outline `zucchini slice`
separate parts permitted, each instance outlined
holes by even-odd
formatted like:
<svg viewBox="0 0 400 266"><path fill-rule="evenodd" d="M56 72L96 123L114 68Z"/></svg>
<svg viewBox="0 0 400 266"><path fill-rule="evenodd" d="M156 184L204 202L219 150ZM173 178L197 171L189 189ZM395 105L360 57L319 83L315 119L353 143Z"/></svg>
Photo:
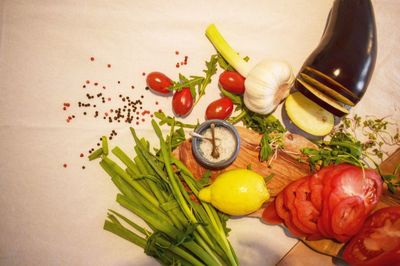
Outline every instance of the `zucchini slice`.
<svg viewBox="0 0 400 266"><path fill-rule="evenodd" d="M290 119L297 127L310 134L316 136L323 136L329 134L333 128L334 124L334 118L333 114L329 112L299 92L294 92L288 96L285 102L285 106L287 114Z"/></svg>

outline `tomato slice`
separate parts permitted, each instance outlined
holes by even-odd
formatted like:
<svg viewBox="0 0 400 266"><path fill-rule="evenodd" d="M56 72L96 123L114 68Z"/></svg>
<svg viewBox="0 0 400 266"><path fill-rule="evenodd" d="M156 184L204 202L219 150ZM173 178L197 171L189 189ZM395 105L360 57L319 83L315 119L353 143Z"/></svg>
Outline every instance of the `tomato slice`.
<svg viewBox="0 0 400 266"><path fill-rule="evenodd" d="M290 218L290 214L284 203L284 201L283 192L280 192L275 199L275 207L278 215L284 222L284 223L292 235L296 237L301 237L306 236L306 233L302 231L294 225Z"/></svg>
<svg viewBox="0 0 400 266"><path fill-rule="evenodd" d="M283 223L283 219L278 215L275 205L275 202L270 202L264 210L262 214L262 217L263 221L269 224L279 224Z"/></svg>
<svg viewBox="0 0 400 266"><path fill-rule="evenodd" d="M360 231L346 246L343 253L343 257L345 261L352 265L365 265L370 266L374 265L385 266L400 265L400 206L396 206L394 207L388 207L380 209L368 217L363 227Z"/></svg>
<svg viewBox="0 0 400 266"><path fill-rule="evenodd" d="M362 227L366 217L365 212L365 206L362 198L358 196L353 196L344 199L336 206L332 213L332 217L331 222L333 232L337 235L344 235L344 237L349 236L355 235Z"/></svg>
<svg viewBox="0 0 400 266"><path fill-rule="evenodd" d="M329 197L333 188L332 185L332 181L336 175L340 174L343 171L352 166L347 164L343 164L339 165L336 165L329 169L323 174L322 181L323 186L322 193L322 209L320 218L318 221L318 228L323 235L328 238L334 238L335 235L332 229L331 222L331 211L328 207L327 201L329 201Z"/></svg>
<svg viewBox="0 0 400 266"><path fill-rule="evenodd" d="M322 168L322 169L311 176L309 182L311 193L311 201L317 210L321 211L322 207L322 193L323 185L322 181L325 175L326 174L332 170L334 166L332 165Z"/></svg>
<svg viewBox="0 0 400 266"><path fill-rule="evenodd" d="M320 213L314 206L311 201L311 192L309 184L310 177L306 177L298 186L296 190L296 196L293 203L294 209L297 213L298 220L302 227L306 228L306 232L310 234L320 234L316 224L319 217Z"/></svg>
<svg viewBox="0 0 400 266"><path fill-rule="evenodd" d="M375 171L371 170L364 170L356 166L352 166L347 168L339 175L334 178L331 183L333 187L329 200L329 206L330 210L334 209L336 205L344 199L348 197L357 195L364 201L365 207L365 213L367 214L375 207L378 202L382 192L382 182L377 180L377 175Z"/></svg>
<svg viewBox="0 0 400 266"><path fill-rule="evenodd" d="M306 178L302 178L293 182L286 187L283 192L284 204L288 210L289 212L289 218L292 223L303 232L307 234L311 234L315 232L313 230L308 228L299 220L299 216L304 216L301 212L306 210L300 208L300 213L299 213L295 206L295 200L298 193L298 187L306 181Z"/></svg>

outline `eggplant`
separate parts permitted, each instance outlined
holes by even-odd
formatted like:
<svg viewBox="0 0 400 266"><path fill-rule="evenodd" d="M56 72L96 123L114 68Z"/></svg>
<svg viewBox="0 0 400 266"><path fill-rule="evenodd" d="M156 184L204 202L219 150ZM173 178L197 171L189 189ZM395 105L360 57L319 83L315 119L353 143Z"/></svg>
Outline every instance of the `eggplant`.
<svg viewBox="0 0 400 266"><path fill-rule="evenodd" d="M321 106L339 117L347 114L349 109L360 101L364 94L368 86L375 67L377 52L377 38L375 18L372 4L370 0L335 0L329 14L324 32L318 46L305 61L297 77L297 81L293 87Z"/></svg>

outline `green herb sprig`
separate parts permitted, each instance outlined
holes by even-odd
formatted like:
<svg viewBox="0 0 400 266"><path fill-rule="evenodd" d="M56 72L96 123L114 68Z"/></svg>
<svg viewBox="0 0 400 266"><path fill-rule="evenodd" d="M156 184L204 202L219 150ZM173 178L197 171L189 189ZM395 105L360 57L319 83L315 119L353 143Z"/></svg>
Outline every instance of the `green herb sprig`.
<svg viewBox="0 0 400 266"><path fill-rule="evenodd" d="M387 154L384 150L384 145L393 146L400 146L399 128L396 123L384 118L366 117L364 118L358 115L351 117L347 117L343 118L340 124L326 137L322 141L317 142L319 149L304 148L302 151L308 158L312 170L331 164L347 163L363 167L370 167L375 166L380 173L379 165ZM395 193L400 186L400 182L395 178L399 170L397 169L393 175L381 175L383 182L387 184L389 191Z"/></svg>
<svg viewBox="0 0 400 266"><path fill-rule="evenodd" d="M204 76L190 75L192 76L187 77L182 74L179 74L179 80L175 82L169 89L174 91L176 90L180 90L186 87L190 89L192 95L195 100L194 107L205 94L206 88L211 82L213 77L217 72L218 55L215 54L210 57L209 61L205 61L206 68L203 70Z"/></svg>

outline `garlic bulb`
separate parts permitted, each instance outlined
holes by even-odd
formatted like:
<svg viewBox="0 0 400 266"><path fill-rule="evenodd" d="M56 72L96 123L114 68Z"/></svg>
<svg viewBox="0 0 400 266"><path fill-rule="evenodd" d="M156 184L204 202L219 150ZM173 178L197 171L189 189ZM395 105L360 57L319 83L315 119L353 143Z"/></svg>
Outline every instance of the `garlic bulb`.
<svg viewBox="0 0 400 266"><path fill-rule="evenodd" d="M267 114L272 112L281 101L289 95L290 88L293 83L295 78L291 66L287 63L283 61L263 60L250 70L246 78L245 83L244 103L249 110L261 114Z"/></svg>
<svg viewBox="0 0 400 266"><path fill-rule="evenodd" d="M289 64L283 61L264 60L259 63L253 68L237 54L226 41L213 23L206 28L206 35L210 40L217 50L230 65L245 78L245 82L244 103L248 109L254 112L262 114L267 114L273 111L280 102L289 95L290 88L295 80L292 70Z"/></svg>

